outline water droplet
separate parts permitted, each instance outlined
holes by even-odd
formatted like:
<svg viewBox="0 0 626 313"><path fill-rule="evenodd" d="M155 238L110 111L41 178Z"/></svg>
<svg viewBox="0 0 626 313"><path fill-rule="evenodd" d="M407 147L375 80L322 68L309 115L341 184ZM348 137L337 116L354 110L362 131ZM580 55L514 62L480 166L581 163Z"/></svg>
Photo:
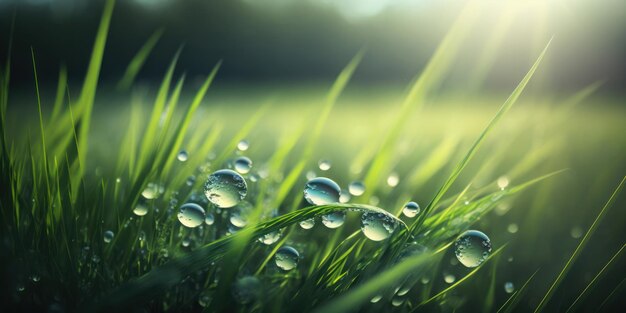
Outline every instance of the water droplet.
<svg viewBox="0 0 626 313"><path fill-rule="evenodd" d="M377 295L373 297L370 301L371 303L375 303L379 302L382 298L382 295Z"/></svg>
<svg viewBox="0 0 626 313"><path fill-rule="evenodd" d="M252 162L248 157L242 156L243 157L238 157L234 162L234 167L237 172L241 174L246 174L251 170L252 166Z"/></svg>
<svg viewBox="0 0 626 313"><path fill-rule="evenodd" d="M420 213L420 209L419 205L415 202L411 201L412 202L409 202L404 206L403 211L402 211L405 216L411 218L415 217L416 215Z"/></svg>
<svg viewBox="0 0 626 313"><path fill-rule="evenodd" d="M484 261L487 259L492 250L490 239L482 232L474 230L468 230L460 235L455 242L455 254L458 260L465 266L470 268L479 266Z"/></svg>
<svg viewBox="0 0 626 313"><path fill-rule="evenodd" d="M103 235L103 239L105 243L110 243L114 237L114 233L112 231L108 230L106 231L105 231Z"/></svg>
<svg viewBox="0 0 626 313"><path fill-rule="evenodd" d="M146 233L144 231L140 231L138 234L138 240L140 241L144 241L146 238Z"/></svg>
<svg viewBox="0 0 626 313"><path fill-rule="evenodd" d="M429 283L430 282L430 278L425 276L421 278L420 281L423 285L425 285Z"/></svg>
<svg viewBox="0 0 626 313"><path fill-rule="evenodd" d="M351 197L349 193L342 190L340 194L339 201L341 203L348 203L350 201Z"/></svg>
<svg viewBox="0 0 626 313"><path fill-rule="evenodd" d="M188 154L186 150L181 150L177 155L177 159L181 162L186 162L188 159Z"/></svg>
<svg viewBox="0 0 626 313"><path fill-rule="evenodd" d="M169 256L169 251L166 249L164 248L160 250L160 253L161 257L166 258L170 257Z"/></svg>
<svg viewBox="0 0 626 313"><path fill-rule="evenodd" d="M144 198L149 199L156 199L162 192L163 194L163 187L155 183L148 183L144 190L141 193Z"/></svg>
<svg viewBox="0 0 626 313"><path fill-rule="evenodd" d="M571 237L575 239L581 238L583 235L583 230L581 227L577 226L576 226L572 228L570 232Z"/></svg>
<svg viewBox="0 0 626 313"><path fill-rule="evenodd" d="M139 203L140 204L137 204L133 210L133 213L138 216L143 216L147 214L148 213L148 209L147 205Z"/></svg>
<svg viewBox="0 0 626 313"><path fill-rule="evenodd" d="M311 219L302 220L304 221L299 222L300 227L307 230L313 228L315 224L315 218L309 218Z"/></svg>
<svg viewBox="0 0 626 313"><path fill-rule="evenodd" d="M258 240L262 243L266 245L271 245L278 241L281 238L282 234L280 231L274 231L272 232L271 232L261 236Z"/></svg>
<svg viewBox="0 0 626 313"><path fill-rule="evenodd" d="M203 208L197 204L193 203L186 203L179 208L179 212L177 216L181 224L185 226L190 228L194 228L199 226L205 222L206 217L205 212Z"/></svg>
<svg viewBox="0 0 626 313"><path fill-rule="evenodd" d="M234 208L230 210L229 219L229 220L231 224L239 228L241 228L245 227L248 223L248 216L250 212L250 210L248 206L239 206Z"/></svg>
<svg viewBox="0 0 626 313"><path fill-rule="evenodd" d="M181 243L183 247L188 247L190 245L191 241L188 237L187 237L183 239Z"/></svg>
<svg viewBox="0 0 626 313"><path fill-rule="evenodd" d="M119 178L116 178L116 183L121 183L121 178L117 177Z"/></svg>
<svg viewBox="0 0 626 313"><path fill-rule="evenodd" d="M401 306L404 302L404 299L402 298L393 298L391 303L392 303L393 306L397 307Z"/></svg>
<svg viewBox="0 0 626 313"><path fill-rule="evenodd" d="M299 259L299 254L297 250L289 246L283 246L276 252L275 257L275 262L277 266L283 270L288 271L293 269L297 266Z"/></svg>
<svg viewBox="0 0 626 313"><path fill-rule="evenodd" d="M244 151L248 150L249 146L249 142L246 140L241 140L237 145L237 149L240 151Z"/></svg>
<svg viewBox="0 0 626 313"><path fill-rule="evenodd" d="M235 300L239 303L243 304L247 304L252 302L256 300L260 295L263 287L259 279L253 276L246 276L237 280L233 285L232 293Z"/></svg>
<svg viewBox="0 0 626 313"><path fill-rule="evenodd" d="M379 204L380 200L377 196L371 196L369 200L369 204L373 206L377 206Z"/></svg>
<svg viewBox="0 0 626 313"><path fill-rule="evenodd" d="M497 186L502 190L503 190L509 185L509 181L508 177L504 176L502 176L497 179Z"/></svg>
<svg viewBox="0 0 626 313"><path fill-rule="evenodd" d="M361 229L364 235L368 238L374 241L381 241L386 239L392 235L398 225L397 221L394 217L390 215L385 213L375 212L366 212L362 214L361 221Z"/></svg>
<svg viewBox="0 0 626 313"><path fill-rule="evenodd" d="M444 277L444 281L449 284L455 283L453 282L457 279L456 278L454 275L450 274L445 274Z"/></svg>
<svg viewBox="0 0 626 313"><path fill-rule="evenodd" d="M311 180L317 177L317 173L316 175L315 171L309 170L305 175L305 176L307 180Z"/></svg>
<svg viewBox="0 0 626 313"><path fill-rule="evenodd" d="M411 288L409 287L402 287L404 288L400 288L397 292L396 295L400 296L404 296L405 295L409 292Z"/></svg>
<svg viewBox="0 0 626 313"><path fill-rule="evenodd" d="M41 279L41 277L37 274L33 274L30 276L30 280L35 283L39 282Z"/></svg>
<svg viewBox="0 0 626 313"><path fill-rule="evenodd" d="M212 225L214 223L215 219L213 214L209 212L209 213L206 214L205 220L205 224L208 225Z"/></svg>
<svg viewBox="0 0 626 313"><path fill-rule="evenodd" d="M25 288L24 284L20 284L22 283L18 284L17 289L16 287L17 291L22 292L26 289Z"/></svg>
<svg viewBox="0 0 626 313"><path fill-rule="evenodd" d="M504 289L506 293L513 293L515 289L514 284L511 282L506 282L504 285Z"/></svg>
<svg viewBox="0 0 626 313"><path fill-rule="evenodd" d="M393 172L388 176L387 180L387 184L391 187L394 187L398 185L399 181L399 177L397 173Z"/></svg>
<svg viewBox="0 0 626 313"><path fill-rule="evenodd" d="M322 160L319 161L318 164L319 169L323 171L328 171L331 167L332 165L330 161L322 159Z"/></svg>
<svg viewBox="0 0 626 313"><path fill-rule="evenodd" d="M202 307L207 307L209 304L211 300L210 296L206 294L202 293L204 294L200 294L198 298L198 304Z"/></svg>
<svg viewBox="0 0 626 313"><path fill-rule="evenodd" d="M350 194L354 196L358 196L362 195L365 191L365 186L363 182L359 181L355 181L351 183L348 188Z"/></svg>
<svg viewBox="0 0 626 313"><path fill-rule="evenodd" d="M187 179L186 181L186 185L189 186L193 186L194 182L195 184L196 178L194 175L190 175Z"/></svg>
<svg viewBox="0 0 626 313"><path fill-rule="evenodd" d="M507 230L508 232L513 234L518 232L518 228L519 229L517 224L513 223L512 223L507 226Z"/></svg>
<svg viewBox="0 0 626 313"><path fill-rule="evenodd" d="M340 193L341 191L339 185L333 181L327 178L323 177L318 177L308 181L305 186L304 192L304 196L307 202L313 205L322 205L335 203L339 202Z"/></svg>
<svg viewBox="0 0 626 313"><path fill-rule="evenodd" d="M345 212L341 211L336 211L322 216L322 222L327 228L331 228L332 229L337 228L343 225L345 220Z"/></svg>
<svg viewBox="0 0 626 313"><path fill-rule="evenodd" d="M223 169L215 172L209 176L204 188L205 195L211 203L221 208L230 208L238 204L242 200L244 199L247 193L247 185L244 179L241 175L234 171L226 169Z"/></svg>

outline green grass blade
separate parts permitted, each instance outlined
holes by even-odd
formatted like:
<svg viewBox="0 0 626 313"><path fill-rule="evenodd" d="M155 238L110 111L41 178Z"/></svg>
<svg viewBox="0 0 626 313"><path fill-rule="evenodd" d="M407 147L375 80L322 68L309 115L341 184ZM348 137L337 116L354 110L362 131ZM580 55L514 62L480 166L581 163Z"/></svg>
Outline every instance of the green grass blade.
<svg viewBox="0 0 626 313"><path fill-rule="evenodd" d="M457 165L453 171L428 205L412 226L412 232L419 228L432 209L436 206L443 196L456 180L462 171L473 157L486 137L498 123L504 115L513 105L517 100L535 72L542 60L551 42L548 43L528 72L509 97L502 105L499 110L479 136L465 156Z"/></svg>
<svg viewBox="0 0 626 313"><path fill-rule="evenodd" d="M510 313L521 299L522 296L525 292L527 287L530 282L535 276L539 271L539 269L537 269L526 281L519 290L515 291L507 300L498 310L496 313Z"/></svg>
<svg viewBox="0 0 626 313"><path fill-rule="evenodd" d="M126 90L130 88L134 82L135 79L154 47L156 45L163 33L163 29L159 29L153 33L136 54L128 65L122 78L117 85L117 90Z"/></svg>
<svg viewBox="0 0 626 313"><path fill-rule="evenodd" d="M566 311L567 313L575 309L579 301L585 297L587 293L590 289L595 283L604 273L605 271L613 262L620 254L624 249L626 247L625 243L611 258L589 283L568 308Z"/></svg>
<svg viewBox="0 0 626 313"><path fill-rule="evenodd" d="M598 214L596 218L566 263L534 311L535 313L543 311L544 307L545 307L571 267L580 254L599 224L608 209L612 206L623 187L626 180L626 175L621 181L608 200Z"/></svg>

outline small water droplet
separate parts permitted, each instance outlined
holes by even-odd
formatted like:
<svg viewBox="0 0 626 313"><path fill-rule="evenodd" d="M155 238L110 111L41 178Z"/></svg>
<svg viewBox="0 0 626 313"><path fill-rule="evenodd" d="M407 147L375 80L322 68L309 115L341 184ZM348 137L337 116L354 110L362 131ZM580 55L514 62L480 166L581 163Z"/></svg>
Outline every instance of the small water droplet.
<svg viewBox="0 0 626 313"><path fill-rule="evenodd" d="M365 186L363 182L359 181L355 181L351 183L348 188L350 194L354 196L358 196L362 195L365 191Z"/></svg>
<svg viewBox="0 0 626 313"><path fill-rule="evenodd" d="M210 225L214 224L215 219L213 214L209 212L208 214L207 212L205 219L205 223L206 225Z"/></svg>
<svg viewBox="0 0 626 313"><path fill-rule="evenodd" d="M108 230L106 231L105 231L103 235L103 239L105 243L109 243L113 240L114 236L114 233L112 231Z"/></svg>
<svg viewBox="0 0 626 313"><path fill-rule="evenodd" d="M507 226L507 230L508 232L513 234L518 232L518 228L519 229L517 224L513 223L512 223Z"/></svg>
<svg viewBox="0 0 626 313"><path fill-rule="evenodd" d="M278 241L281 238L282 234L280 231L274 231L269 233L268 233L258 238L259 242L260 242L266 245L271 245Z"/></svg>
<svg viewBox="0 0 626 313"><path fill-rule="evenodd" d="M244 199L247 193L247 185L244 179L241 175L234 171L226 169L223 169L215 172L209 176L205 184L204 189L205 194L209 201L220 208L230 208L238 204L242 200Z"/></svg>
<svg viewBox="0 0 626 313"><path fill-rule="evenodd" d="M444 281L449 284L455 283L453 282L457 279L456 278L454 275L450 274L445 274L444 277Z"/></svg>
<svg viewBox="0 0 626 313"><path fill-rule="evenodd" d="M211 299L209 295L202 293L204 294L200 294L198 298L198 304L202 307L207 307L211 301Z"/></svg>
<svg viewBox="0 0 626 313"><path fill-rule="evenodd" d="M159 197L159 195L163 193L164 189L163 187L155 183L148 183L147 185L142 192L142 196L146 199L155 199Z"/></svg>
<svg viewBox="0 0 626 313"><path fill-rule="evenodd" d="M332 229L337 228L343 225L345 220L345 212L341 211L336 211L322 216L322 222L327 228L331 228Z"/></svg>
<svg viewBox="0 0 626 313"><path fill-rule="evenodd" d="M373 297L370 301L371 303L375 303L379 302L382 298L382 295L377 295Z"/></svg>
<svg viewBox="0 0 626 313"><path fill-rule="evenodd" d="M393 172L388 176L387 181L388 186L392 187L396 187L398 185L399 181L399 177L397 173Z"/></svg>
<svg viewBox="0 0 626 313"><path fill-rule="evenodd" d="M570 232L571 237L575 239L581 238L583 235L583 230L581 227L577 226L576 226L572 228Z"/></svg>
<svg viewBox="0 0 626 313"><path fill-rule="evenodd" d="M322 205L335 203L339 202L339 199L341 190L338 184L331 180L327 178L323 177L318 177L308 181L305 186L304 192L304 196L307 202L313 205Z"/></svg>
<svg viewBox="0 0 626 313"><path fill-rule="evenodd" d="M140 217L145 215L148 213L148 209L147 205L140 203L138 203L133 210L133 213L138 216L140 216Z"/></svg>
<svg viewBox="0 0 626 313"><path fill-rule="evenodd" d="M508 177L504 176L502 176L497 179L497 186L502 190L503 190L509 185L509 181Z"/></svg>
<svg viewBox="0 0 626 313"><path fill-rule="evenodd" d="M315 218L309 218L311 219L302 220L304 221L299 222L300 227L307 230L313 228L315 224Z"/></svg>
<svg viewBox="0 0 626 313"><path fill-rule="evenodd" d="M188 152L185 150L181 150L177 155L177 159L181 162L186 162L188 159Z"/></svg>
<svg viewBox="0 0 626 313"><path fill-rule="evenodd" d="M332 165L330 161L328 160L323 159L318 162L318 166L321 171L328 171L331 167Z"/></svg>
<svg viewBox="0 0 626 313"><path fill-rule="evenodd" d="M511 282L506 282L504 285L504 289L506 293L513 293L515 290L514 284Z"/></svg>
<svg viewBox="0 0 626 313"><path fill-rule="evenodd" d="M420 209L419 205L415 202L411 201L412 202L408 202L404 207L402 213L407 217L412 218L419 214L420 213Z"/></svg>
<svg viewBox="0 0 626 313"><path fill-rule="evenodd" d="M237 145L237 149L240 151L244 151L248 150L249 146L249 142L246 140L241 140Z"/></svg>
<svg viewBox="0 0 626 313"><path fill-rule="evenodd" d="M283 270L288 271L293 269L297 266L299 259L299 254L297 250L289 246L283 246L276 252L275 257L275 262L277 266Z"/></svg>
<svg viewBox="0 0 626 313"><path fill-rule="evenodd" d="M242 156L243 157L238 157L234 162L234 167L237 172L241 174L248 174L252 167L252 161L248 157Z"/></svg>
<svg viewBox="0 0 626 313"><path fill-rule="evenodd" d="M203 208L197 204L193 203L187 203L182 205L179 209L178 215L177 216L180 223L185 226L190 228L194 228L199 226L205 222L206 217L205 212Z"/></svg>

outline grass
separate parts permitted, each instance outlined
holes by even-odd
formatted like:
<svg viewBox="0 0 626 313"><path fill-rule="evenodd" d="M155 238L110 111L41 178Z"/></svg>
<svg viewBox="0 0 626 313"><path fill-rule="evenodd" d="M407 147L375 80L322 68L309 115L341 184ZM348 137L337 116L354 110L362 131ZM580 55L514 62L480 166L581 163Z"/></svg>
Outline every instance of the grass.
<svg viewBox="0 0 626 313"><path fill-rule="evenodd" d="M159 311L308 311L325 312L370 311L473 311L584 310L603 300L601 308L607 310L616 293L623 292L623 277L617 265L624 243L620 236L623 213L609 208L620 203L625 148L619 107L587 112L580 108L600 86L595 82L565 100L553 100L547 105L533 104L522 96L549 50L547 45L508 97L479 101L499 104L494 115L493 105L460 107L463 97L441 98L438 106L426 106L450 69L476 13L469 4L424 69L400 99L383 99L399 106L364 108L346 101L364 102L348 85L365 52L359 52L339 74L323 97L317 93L296 95L314 103L297 102L295 97L262 99L256 107L211 104L211 90L222 63L213 66L196 90L189 91L184 73L176 78L177 51L152 99L131 86L163 31L156 31L139 50L118 83L118 92L129 100L129 107L104 109L94 105L114 1L107 1L83 84L76 97L72 98L65 69L60 71L55 97L42 97L36 67L36 49L32 49L37 119L17 125L10 117L20 110L10 107L10 57L0 75L1 185L1 233L7 257L2 260L3 301L10 310L112 311L121 309ZM232 209L220 210L208 203L201 189L210 172L232 165L233 158L244 154L254 160L253 172L244 175L248 183L246 226L234 232L229 224ZM366 193L345 203L309 207L303 200L302 189L309 169L332 178L344 186L355 180L365 181ZM481 229L491 237L495 250L481 266L470 270L454 262L453 244L458 234L468 229ZM358 231L358 216L364 212L389 213L398 226L389 240L371 242ZM176 209L185 202L196 202L215 216L215 224L192 229L184 228L176 218ZM295 271L281 271L272 260L282 245L294 246L302 256ZM343 227L331 231L320 224L320 217L335 211L348 213ZM402 205L411 199L426 205L414 220L401 215ZM567 235L570 227L595 217L579 244ZM575 266L598 273L590 282L567 273ZM603 202L618 178L621 182L597 215L583 208ZM258 236L280 231L280 240L269 246L257 242ZM249 291L238 285L242 277L254 276L262 284ZM589 245L599 237L593 236L604 224L611 238L602 244ZM499 286L510 280L524 283L509 296ZM315 164L323 157L334 160L328 173L320 173ZM598 137L614 143L599 157L595 148ZM472 76L484 77L490 62L484 58ZM157 186L157 198L148 199L141 193L149 186ZM139 218L132 213L136 205L147 205L149 213ZM248 291L255 299L242 304L234 293ZM392 187L384 182L393 171L400 177L400 184ZM316 227L303 231L298 223L315 217ZM248 151L237 151L237 143L245 138L252 143ZM560 249L545 248L537 238L559 243ZM182 148L190 152L187 162L177 161L176 156ZM607 264L596 264L591 256L606 253ZM103 233L110 229L116 234L110 243L103 242ZM496 49L501 33L496 31L488 49ZM444 272L457 276L453 283L442 282ZM457 124L460 118L466 127L444 127L445 120ZM519 233L504 230L511 223L519 224ZM413 116L421 123L417 132L411 125ZM500 176L507 178L503 187L495 184ZM579 288L564 288L565 281ZM587 123L567 124L580 119Z"/></svg>

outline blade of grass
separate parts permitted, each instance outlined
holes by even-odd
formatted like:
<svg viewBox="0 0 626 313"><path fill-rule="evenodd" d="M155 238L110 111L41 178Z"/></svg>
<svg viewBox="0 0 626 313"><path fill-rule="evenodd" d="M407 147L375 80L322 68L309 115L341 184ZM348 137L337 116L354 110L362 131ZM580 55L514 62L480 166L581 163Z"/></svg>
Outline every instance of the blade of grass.
<svg viewBox="0 0 626 313"><path fill-rule="evenodd" d="M605 271L620 254L624 249L626 245L625 243L611 258L589 283L587 285L584 289L567 309L566 312L570 312L571 311L577 307L579 301L585 297L587 293L590 289L595 283L604 273Z"/></svg>
<svg viewBox="0 0 626 313"><path fill-rule="evenodd" d="M132 85L137 75L156 44L159 40L163 33L163 29L159 29L153 33L136 54L128 65L122 78L117 85L117 90L125 90L129 89Z"/></svg>
<svg viewBox="0 0 626 313"><path fill-rule="evenodd" d="M626 175L621 181L608 200L600 211L580 242L548 290L534 311L535 313L543 311L544 307L545 307L571 267L580 254L599 224L608 209L612 206L623 187L626 180Z"/></svg>

